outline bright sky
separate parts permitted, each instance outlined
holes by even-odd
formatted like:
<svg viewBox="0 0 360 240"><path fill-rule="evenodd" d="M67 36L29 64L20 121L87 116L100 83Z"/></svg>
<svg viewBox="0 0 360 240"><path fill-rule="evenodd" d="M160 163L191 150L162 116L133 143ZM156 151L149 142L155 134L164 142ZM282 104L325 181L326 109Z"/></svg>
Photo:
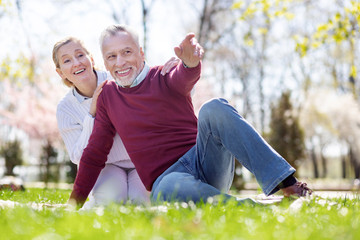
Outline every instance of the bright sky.
<svg viewBox="0 0 360 240"><path fill-rule="evenodd" d="M51 51L54 43L64 37L71 35L83 39L85 43L93 54L97 65L102 66L102 60L99 48L98 41L99 36L102 30L109 25L115 23L111 17L111 8L107 1L100 0L74 1L32 0L21 1L22 10L22 16L24 25L22 25L19 19L14 0L3 0L2 3L9 3L13 6L7 6L7 12L0 20L0 41L2 48L0 54L0 58L7 56L16 57L19 50L28 53L26 37L26 32L29 37L31 46L37 57L46 58L51 62ZM187 26L195 26L189 23L194 18L196 14L191 5L183 4L178 4L174 1L156 0L149 16L148 50L147 59L151 65L161 64L174 55L173 51L173 47L181 42L183 38L188 31L196 31L196 29L185 30ZM113 5L118 7L121 16L127 15L123 18L128 18L126 23L138 29L142 40L141 9L140 1L131 1L126 7L121 1L113 1ZM62 2L67 2L67 4L59 4Z"/></svg>

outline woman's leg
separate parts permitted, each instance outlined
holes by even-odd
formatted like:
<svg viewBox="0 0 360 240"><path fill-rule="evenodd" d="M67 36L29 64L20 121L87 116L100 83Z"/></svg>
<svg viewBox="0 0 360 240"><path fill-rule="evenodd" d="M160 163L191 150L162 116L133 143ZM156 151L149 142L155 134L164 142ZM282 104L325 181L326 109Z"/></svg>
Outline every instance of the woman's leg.
<svg viewBox="0 0 360 240"><path fill-rule="evenodd" d="M112 164L106 164L106 165L101 172L98 178L92 191L92 194L95 200L95 205L106 205L113 202L117 203L126 202L128 197L128 189L127 174L126 170Z"/></svg>
<svg viewBox="0 0 360 240"><path fill-rule="evenodd" d="M145 204L150 202L150 192L146 190L146 189L141 180L135 168L128 170L128 196L129 200L133 203L140 204Z"/></svg>

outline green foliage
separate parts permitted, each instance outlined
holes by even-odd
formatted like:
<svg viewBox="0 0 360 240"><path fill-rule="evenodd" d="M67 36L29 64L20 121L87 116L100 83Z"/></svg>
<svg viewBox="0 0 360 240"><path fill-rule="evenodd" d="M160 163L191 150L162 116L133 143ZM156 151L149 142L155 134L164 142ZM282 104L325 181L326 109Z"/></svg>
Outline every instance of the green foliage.
<svg viewBox="0 0 360 240"><path fill-rule="evenodd" d="M11 7L12 2L11 4L11 0L0 0L0 14L3 10L4 12L10 5Z"/></svg>
<svg viewBox="0 0 360 240"><path fill-rule="evenodd" d="M302 57L306 56L306 55L311 47L311 46L318 47L319 45L319 43L318 42L314 43L311 43L308 37L306 37L298 35L294 35L293 38L293 39L295 42L295 51Z"/></svg>
<svg viewBox="0 0 360 240"><path fill-rule="evenodd" d="M14 175L13 170L15 166L20 165L21 165L23 161L22 150L20 141L16 140L12 140L14 141L9 141L2 145L0 149L0 156L2 156L5 160L6 171L6 175Z"/></svg>
<svg viewBox="0 0 360 240"><path fill-rule="evenodd" d="M337 12L333 17L329 19L327 23L321 24L317 27L317 31L314 34L314 39L323 43L328 42L334 42L339 43L350 39L352 40L358 36L358 32L360 24L360 14L358 11L360 8L360 3L353 1L352 0L350 8L345 8L343 13Z"/></svg>
<svg viewBox="0 0 360 240"><path fill-rule="evenodd" d="M4 79L8 79L12 82L19 83L23 82L25 80L31 82L33 82L35 77L35 63L26 57L22 54L21 54L15 59L13 59L8 56L3 59L0 63L0 81Z"/></svg>
<svg viewBox="0 0 360 240"><path fill-rule="evenodd" d="M298 161L302 160L305 155L304 135L303 131L300 126L298 116L294 115L294 110L290 100L290 92L288 91L282 94L280 99L277 105L273 105L271 109L271 120L270 125L271 131L269 135L269 144L295 168L299 167L298 166Z"/></svg>
<svg viewBox="0 0 360 240"><path fill-rule="evenodd" d="M345 41L349 41L353 43L357 40L359 36L360 24L360 3L357 1L350 1L351 6L341 9L328 19L326 23L319 24L316 29L316 30L309 39L308 37L295 36L294 39L296 43L296 50L301 56L305 56L310 49L315 49L325 44L330 44L332 43L339 44Z"/></svg>
<svg viewBox="0 0 360 240"><path fill-rule="evenodd" d="M26 190L24 191L14 191L6 190L0 191L0 200L8 200L20 203L29 203L27 202L41 203L54 204L65 203L68 199L70 194L70 190L66 189L52 189L30 188L26 188Z"/></svg>
<svg viewBox="0 0 360 240"><path fill-rule="evenodd" d="M294 16L289 10L288 12L288 7L291 1L287 0L258 0L252 1L247 5L244 1L236 1L232 6L232 10L240 10L242 13L238 20L243 21L252 22L252 20L257 19L258 24L250 23L251 26L247 34L244 35L244 43L250 47L254 47L256 39L258 39L257 34L264 35L268 35L272 25L271 23L277 18L284 17L290 21Z"/></svg>
<svg viewBox="0 0 360 240"><path fill-rule="evenodd" d="M247 20L252 19L256 17L258 13L262 13L263 15L267 16L268 19L274 19L278 17L284 17L289 20L291 20L294 16L295 15L288 10L289 5L291 2L291 0L254 0L256 1L252 1L247 5L243 2L245 1L237 1L232 5L232 9L235 10L235 9L239 9L243 10L243 13L239 20Z"/></svg>
<svg viewBox="0 0 360 240"><path fill-rule="evenodd" d="M317 31L313 35L313 42L318 42L317 46L328 44L333 44L333 43L337 46L339 46L345 42L348 43L349 47L348 51L349 59L348 63L349 67L349 86L353 94L357 99L358 95L357 90L355 85L356 77L357 70L355 64L355 59L356 43L359 39L360 21L360 3L357 1L350 1L350 7L346 7L337 13L329 19L327 23L322 24L318 26Z"/></svg>
<svg viewBox="0 0 360 240"><path fill-rule="evenodd" d="M138 239L227 239L296 239L357 239L360 233L360 201L359 197L352 199L343 198L333 199L323 199L319 197L304 201L298 209L291 206L294 201L284 200L277 205L255 206L238 206L233 202L222 205L183 203L172 203L149 207L142 207L130 205L111 205L105 208L99 208L87 211L69 211L62 207L55 208L47 207L40 209L33 209L31 202L40 203L65 203L65 197L69 195L70 191L32 189L26 191L21 198L21 192L15 197L8 193L0 193L0 199L7 200L26 199L22 202L29 201L27 205L10 208L0 208L0 239Z"/></svg>
<svg viewBox="0 0 360 240"><path fill-rule="evenodd" d="M314 57L311 53L319 49L327 52L327 55L331 56L325 65L329 64L331 62L329 71L334 79L334 87L343 91L344 90L352 93L355 98L358 98L358 93L359 91L356 76L357 78L357 47L360 35L359 36L360 24L360 1L344 1L344 3L338 1L338 10L330 15L326 21L316 24L315 30L299 35L299 34L292 36L295 43L295 51L302 58L306 56L310 59ZM346 66L348 75L344 78L342 73L337 69L342 63Z"/></svg>

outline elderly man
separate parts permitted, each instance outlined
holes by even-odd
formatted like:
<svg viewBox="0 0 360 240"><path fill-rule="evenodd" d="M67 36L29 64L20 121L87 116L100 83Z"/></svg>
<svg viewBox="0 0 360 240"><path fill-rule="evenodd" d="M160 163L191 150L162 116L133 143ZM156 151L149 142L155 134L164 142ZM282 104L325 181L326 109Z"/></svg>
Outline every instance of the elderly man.
<svg viewBox="0 0 360 240"><path fill-rule="evenodd" d="M295 169L291 166L265 142L263 138L250 126L225 99L213 99L204 104L199 113L199 119L195 116L190 92L200 77L203 50L196 40L194 34L188 34L178 47L174 48L175 53L182 61L168 74L164 76L160 74L161 66L149 67L145 61L145 57L135 32L127 26L113 25L104 30L100 38L103 57L106 68L111 74L115 81L108 82L104 87L98 99L97 112L93 132L88 144L82 156L78 173L70 199L75 200L78 205L82 205L87 197L105 163L107 155L113 143L113 137L116 132L120 135L145 187L152 192L152 201L192 201L196 202L220 195L226 200L235 198L227 194L233 179L235 158L255 176L265 194L269 195L281 189L285 196L304 196L312 193L305 183L298 182L293 176Z"/></svg>

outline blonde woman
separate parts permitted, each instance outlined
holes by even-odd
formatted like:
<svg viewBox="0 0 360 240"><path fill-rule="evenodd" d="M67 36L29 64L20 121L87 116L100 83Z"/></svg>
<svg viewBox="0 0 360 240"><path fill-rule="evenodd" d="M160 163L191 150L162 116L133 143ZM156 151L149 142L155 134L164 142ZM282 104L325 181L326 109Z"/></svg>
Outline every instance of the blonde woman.
<svg viewBox="0 0 360 240"><path fill-rule="evenodd" d="M87 146L89 138L93 130L97 99L102 90L102 86L112 78L104 71L99 71L94 69L94 61L90 53L84 45L82 41L73 37L68 37L56 43L53 48L53 59L57 72L64 82L71 89L59 103L57 109L57 118L59 130L71 160L75 164L79 165L84 148ZM129 201L133 203L140 204L149 202L149 193L144 187L119 135L116 135L113 140L113 144L104 167L101 171L89 197L89 201L84 206L84 208L89 208L100 205L105 205L113 202L118 203L122 202L125 203ZM165 65L161 74L166 74L170 69L178 63L178 59L172 58Z"/></svg>

